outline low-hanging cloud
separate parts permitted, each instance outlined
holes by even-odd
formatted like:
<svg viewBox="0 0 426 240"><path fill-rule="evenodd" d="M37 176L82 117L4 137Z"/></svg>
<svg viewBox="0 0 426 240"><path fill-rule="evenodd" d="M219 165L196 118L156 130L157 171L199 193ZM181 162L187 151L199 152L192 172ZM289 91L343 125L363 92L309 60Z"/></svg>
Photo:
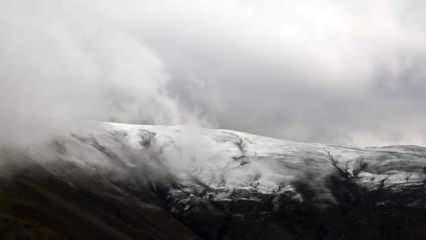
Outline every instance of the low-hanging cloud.
<svg viewBox="0 0 426 240"><path fill-rule="evenodd" d="M317 1L211 1L100 1L6 0L1 3L0 25L2 30L0 41L1 139L17 138L22 141L22 132L32 132L34 136L43 136L51 130L60 129L83 120L109 120L140 123L177 124L190 123L234 129L296 140L368 145L373 144L426 144L424 135L426 114L423 105L426 94L425 70L426 46L422 40L426 38L426 5L421 1Z"/></svg>
<svg viewBox="0 0 426 240"><path fill-rule="evenodd" d="M32 143L47 139L53 134L60 134L76 127L81 127L91 120L174 124L191 121L192 116L167 93L166 86L169 76L161 59L150 49L123 29L114 26L115 22L103 17L94 6L85 7L77 2L68 4L64 1L20 1L2 1L0 26L3 31L0 41L1 85L1 101L0 106L1 118L0 139L14 143Z"/></svg>

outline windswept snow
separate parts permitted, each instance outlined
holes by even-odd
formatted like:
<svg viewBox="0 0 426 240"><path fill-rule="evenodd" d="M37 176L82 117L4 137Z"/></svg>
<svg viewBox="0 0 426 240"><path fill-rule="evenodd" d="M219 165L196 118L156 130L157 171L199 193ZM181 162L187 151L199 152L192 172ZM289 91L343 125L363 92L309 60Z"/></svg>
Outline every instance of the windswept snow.
<svg viewBox="0 0 426 240"><path fill-rule="evenodd" d="M424 169L426 165L426 148L411 146L375 147L361 148L311 143L301 143L264 137L235 131L218 129L216 130L177 126L134 125L114 123L106 123L102 126L111 134L121 132L125 138L124 142L136 152L147 153L152 157L147 161L160 161L163 166L183 184L188 186L199 185L205 185L212 189L251 189L263 193L270 193L291 188L291 183L308 177L316 184L320 185L324 177L337 170L331 163L330 156L337 161L339 166L351 173L362 163L366 163L367 167L358 173L360 182L370 185L376 185L385 179L386 184L422 182L425 177Z"/></svg>
<svg viewBox="0 0 426 240"><path fill-rule="evenodd" d="M73 133L56 139L45 146L31 149L32 158L39 159L42 166L57 176L69 177L75 172L81 171L113 181L121 181L137 186L141 184L150 184L154 187L160 183L173 182L175 187L169 188L170 194L183 194L188 197L194 194L208 198L224 200L237 197L241 199L256 198L256 194L290 194L296 199L303 200L295 188L296 184L301 182L309 184L312 189L316 189L323 198L332 198L325 186L327 177L338 171L337 167L356 177L357 182L369 188L384 186L396 187L410 185L421 184L425 181L426 165L426 148L415 146L400 146L359 148L355 147L294 142L223 129L208 129L180 126L138 125L115 123L101 123L99 128Z"/></svg>

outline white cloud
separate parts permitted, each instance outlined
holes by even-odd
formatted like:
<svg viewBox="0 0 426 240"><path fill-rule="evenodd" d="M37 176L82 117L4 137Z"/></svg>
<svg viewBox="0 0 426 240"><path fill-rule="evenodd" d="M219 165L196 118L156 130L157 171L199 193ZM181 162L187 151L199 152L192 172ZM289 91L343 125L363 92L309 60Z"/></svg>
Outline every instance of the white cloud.
<svg viewBox="0 0 426 240"><path fill-rule="evenodd" d="M0 47L2 102L0 106L5 129L25 128L34 129L43 122L62 128L67 119L108 119L169 124L195 122L199 123L212 122L219 127L236 129L297 140L347 143L369 145L380 141L370 140L378 135L382 144L403 143L426 144L421 138L420 123L426 119L423 103L426 93L426 72L422 68L426 60L426 46L423 41L426 36L426 5L421 1L368 1L336 0L320 1L253 1L221 0L217 1L193 0L182 2L167 0L162 1L100 0L96 1L8 0L1 3L0 18L1 34ZM9 130L3 131L3 137L12 134Z"/></svg>

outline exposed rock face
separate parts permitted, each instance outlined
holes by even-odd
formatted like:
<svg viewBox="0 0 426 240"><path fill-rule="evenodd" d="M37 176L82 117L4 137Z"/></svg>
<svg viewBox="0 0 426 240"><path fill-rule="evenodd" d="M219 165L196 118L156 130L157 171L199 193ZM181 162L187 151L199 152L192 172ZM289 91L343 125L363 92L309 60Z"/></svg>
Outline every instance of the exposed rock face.
<svg viewBox="0 0 426 240"><path fill-rule="evenodd" d="M1 156L4 172L0 187L0 230L4 239L64 239L426 239L426 148L414 146L398 146L361 148L292 142L226 130L211 130L180 127L127 125L106 123L90 132L75 133L56 139L50 143L24 150L4 149Z"/></svg>

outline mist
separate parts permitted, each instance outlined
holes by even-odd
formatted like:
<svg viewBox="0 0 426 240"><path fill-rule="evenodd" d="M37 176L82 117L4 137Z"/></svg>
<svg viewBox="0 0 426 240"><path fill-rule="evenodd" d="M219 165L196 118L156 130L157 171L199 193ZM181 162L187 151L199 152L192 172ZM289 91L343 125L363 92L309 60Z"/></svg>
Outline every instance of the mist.
<svg viewBox="0 0 426 240"><path fill-rule="evenodd" d="M426 111L423 104L426 96L426 71L423 66L426 61L426 20L424 16L426 4L421 1L324 1L320 3L308 0L295 3L291 1L187 1L179 3L172 1L101 1L5 0L0 3L0 142L25 144L42 141L76 128L91 127L89 123L100 121L111 121L144 124L180 124L233 129L292 140L361 145L426 144Z"/></svg>

